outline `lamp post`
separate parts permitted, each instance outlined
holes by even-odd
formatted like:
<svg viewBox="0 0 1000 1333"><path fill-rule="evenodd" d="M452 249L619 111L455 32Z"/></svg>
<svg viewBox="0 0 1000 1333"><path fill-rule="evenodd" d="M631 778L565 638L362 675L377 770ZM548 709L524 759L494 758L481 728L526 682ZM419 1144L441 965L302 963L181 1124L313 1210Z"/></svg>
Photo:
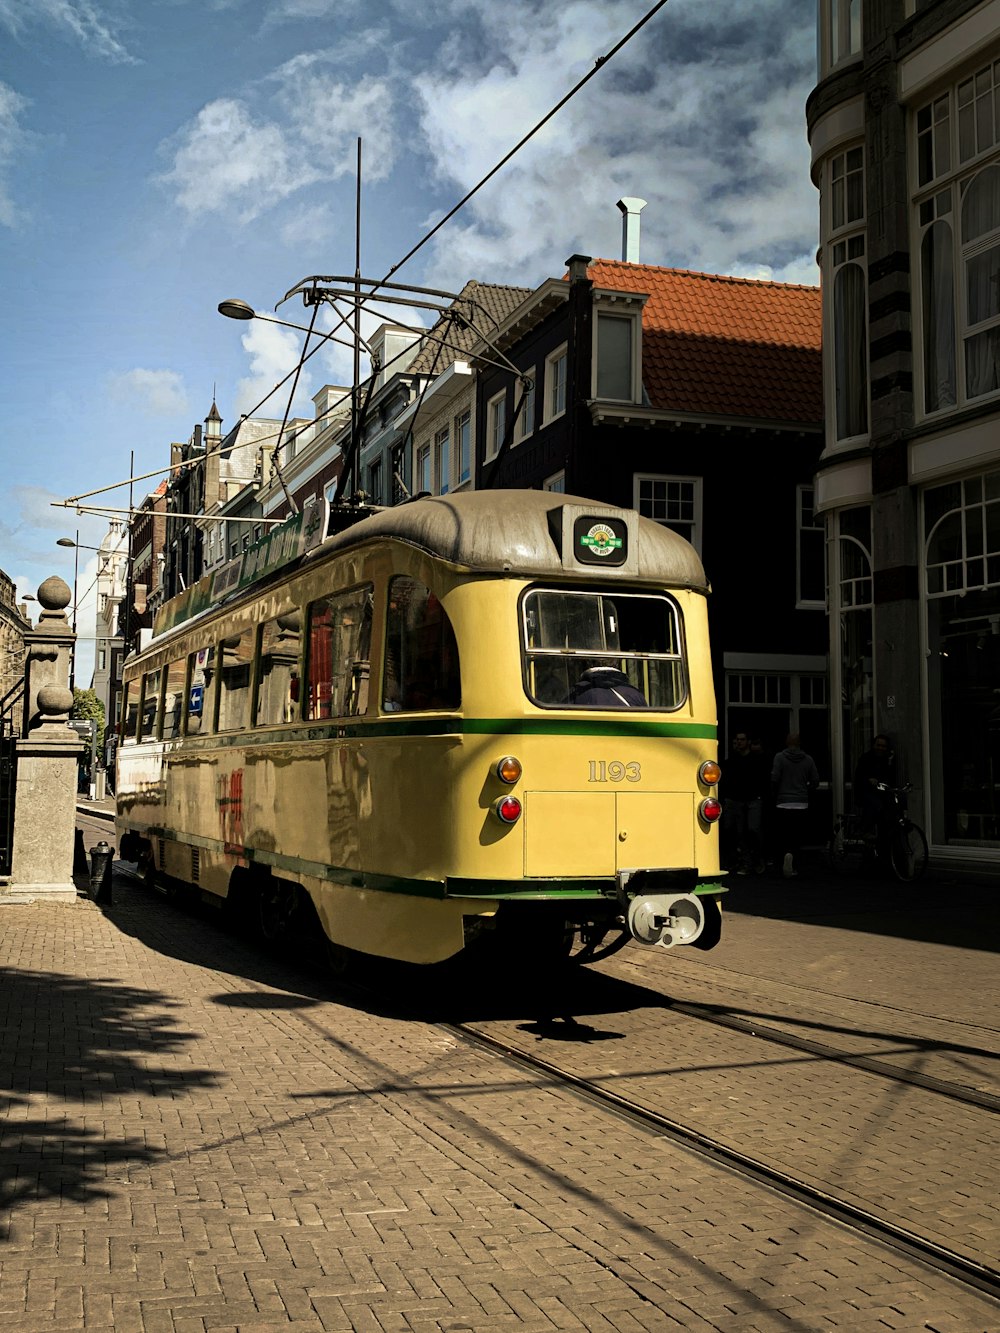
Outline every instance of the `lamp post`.
<svg viewBox="0 0 1000 1333"><path fill-rule="evenodd" d="M61 547L74 549L74 566L72 628L74 639L71 652L69 687L72 693L75 689L76 637L77 628L78 592L78 568L80 544L79 539L79 529L76 529L75 540L65 537L57 539L56 544ZM99 549L89 547L86 549Z"/></svg>

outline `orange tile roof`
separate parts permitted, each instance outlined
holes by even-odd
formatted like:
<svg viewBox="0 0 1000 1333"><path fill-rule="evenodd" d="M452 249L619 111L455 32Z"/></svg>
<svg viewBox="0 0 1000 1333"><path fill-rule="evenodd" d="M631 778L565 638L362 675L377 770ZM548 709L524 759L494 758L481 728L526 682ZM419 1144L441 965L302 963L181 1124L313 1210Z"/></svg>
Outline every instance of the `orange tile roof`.
<svg viewBox="0 0 1000 1333"><path fill-rule="evenodd" d="M589 264L588 275L597 287L649 294L643 313L643 382L652 407L667 412L816 424L822 420L821 299L820 288L730 277L597 258Z"/></svg>

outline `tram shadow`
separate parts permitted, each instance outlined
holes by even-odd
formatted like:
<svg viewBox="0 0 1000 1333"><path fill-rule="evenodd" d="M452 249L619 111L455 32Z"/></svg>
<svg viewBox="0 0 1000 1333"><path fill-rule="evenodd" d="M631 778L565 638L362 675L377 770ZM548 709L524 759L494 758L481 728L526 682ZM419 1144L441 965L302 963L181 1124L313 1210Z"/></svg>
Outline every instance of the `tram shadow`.
<svg viewBox="0 0 1000 1333"><path fill-rule="evenodd" d="M258 1008L305 1008L328 1001L381 1016L431 1022L452 1022L495 1019L519 1021L541 1038L577 1042L615 1040L622 1036L602 1019L658 1002L654 994L570 963L557 962L526 947L494 957L473 952L436 965L417 965L336 951L335 965L317 924L282 948L275 948L227 926L218 910L169 900L147 887L120 862L115 863L112 904L105 912L118 928L160 954L237 977L265 990L241 990L229 1003Z"/></svg>

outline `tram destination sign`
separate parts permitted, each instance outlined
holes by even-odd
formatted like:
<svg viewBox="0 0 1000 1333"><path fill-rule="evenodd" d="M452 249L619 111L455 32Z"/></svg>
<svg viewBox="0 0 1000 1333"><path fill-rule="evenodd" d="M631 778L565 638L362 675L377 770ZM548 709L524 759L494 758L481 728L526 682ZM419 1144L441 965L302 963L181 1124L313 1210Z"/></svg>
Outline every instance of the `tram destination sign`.
<svg viewBox="0 0 1000 1333"><path fill-rule="evenodd" d="M233 560L204 576L195 584L165 604L157 613L154 624L154 638L218 603L231 594L255 583L295 560L321 542L326 535L329 515L329 501L313 498L304 505L302 510L272 528Z"/></svg>

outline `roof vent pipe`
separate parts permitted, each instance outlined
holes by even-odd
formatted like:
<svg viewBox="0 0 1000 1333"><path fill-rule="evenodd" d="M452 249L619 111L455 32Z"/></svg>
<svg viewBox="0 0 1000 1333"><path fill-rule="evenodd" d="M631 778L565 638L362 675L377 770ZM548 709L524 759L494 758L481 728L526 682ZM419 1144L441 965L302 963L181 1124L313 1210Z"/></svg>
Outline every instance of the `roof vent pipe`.
<svg viewBox="0 0 1000 1333"><path fill-rule="evenodd" d="M639 263L640 213L648 201L635 197L623 197L616 202L623 215L622 230L622 261L630 263Z"/></svg>

